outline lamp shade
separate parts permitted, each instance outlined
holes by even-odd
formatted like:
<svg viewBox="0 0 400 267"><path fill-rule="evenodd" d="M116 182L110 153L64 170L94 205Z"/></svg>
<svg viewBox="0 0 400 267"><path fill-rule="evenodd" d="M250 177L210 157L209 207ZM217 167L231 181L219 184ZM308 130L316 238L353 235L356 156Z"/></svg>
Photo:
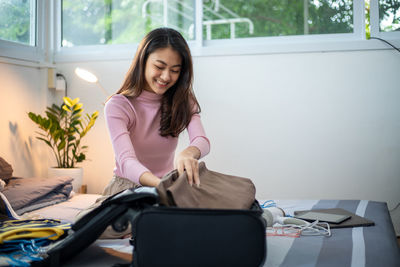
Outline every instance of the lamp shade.
<svg viewBox="0 0 400 267"><path fill-rule="evenodd" d="M98 82L98 78L92 73L84 69L77 67L75 70L75 74L82 79L86 81L91 83L95 83Z"/></svg>

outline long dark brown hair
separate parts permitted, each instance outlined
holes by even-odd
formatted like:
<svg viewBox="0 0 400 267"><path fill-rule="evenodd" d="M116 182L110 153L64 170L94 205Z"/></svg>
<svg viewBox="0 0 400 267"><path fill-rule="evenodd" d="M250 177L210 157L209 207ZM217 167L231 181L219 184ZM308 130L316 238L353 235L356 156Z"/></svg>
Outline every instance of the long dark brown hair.
<svg viewBox="0 0 400 267"><path fill-rule="evenodd" d="M190 122L192 115L200 112L200 107L195 96L192 88L193 76L193 69L191 53L185 40L179 32L170 28L158 28L148 33L140 43L135 56L121 88L116 92L129 98L134 98L139 96L144 89L146 84L145 77L145 65L150 54L158 49L169 47L178 52L182 60L182 64L179 77L175 84L164 93L161 102L161 118L159 131L161 136L169 136L176 137L187 127Z"/></svg>

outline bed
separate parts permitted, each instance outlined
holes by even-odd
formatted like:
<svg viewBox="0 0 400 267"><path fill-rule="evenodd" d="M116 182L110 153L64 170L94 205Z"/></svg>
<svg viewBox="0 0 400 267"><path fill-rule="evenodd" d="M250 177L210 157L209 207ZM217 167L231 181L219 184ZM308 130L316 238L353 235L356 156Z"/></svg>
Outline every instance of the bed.
<svg viewBox="0 0 400 267"><path fill-rule="evenodd" d="M332 237L314 236L302 236L298 238L283 236L267 236L267 255L264 266L400 266L400 255L395 234L386 203L366 200L297 200L274 200L277 206L283 209L288 215L292 215L298 210L337 208L341 208L373 221L375 226L331 229ZM129 243L129 238L123 239L98 240L68 262L63 266L111 266L117 263L127 263L131 261L133 248ZM64 200L56 203L47 202L47 206L25 212L22 217L59 219L66 222L74 222L75 216L82 210L90 206L101 195L91 194L71 194Z"/></svg>
<svg viewBox="0 0 400 267"><path fill-rule="evenodd" d="M395 234L386 203L363 200L277 200L277 205L285 210L288 214L293 215L294 211L299 210L316 209L341 208L373 221L376 225L365 227L344 228L332 229L332 237L323 237L319 236L295 238L267 236L267 258L265 266L400 266L400 255Z"/></svg>
<svg viewBox="0 0 400 267"><path fill-rule="evenodd" d="M297 210L337 208L342 208L373 221L375 226L332 229L332 237L315 236L309 237L303 236L298 238L279 236L267 236L267 255L264 266L400 266L400 255L393 227L386 203L363 200L275 200L276 204L283 209L287 214L292 215ZM98 240L89 247L66 264L66 266L110 266L116 263L126 263L130 261L133 248L129 244L129 239L121 239L117 240ZM43 216L68 220L81 209L94 202L98 195L85 194L77 195L65 202L38 210L33 212ZM54 216L54 214L60 214L61 210L63 215Z"/></svg>

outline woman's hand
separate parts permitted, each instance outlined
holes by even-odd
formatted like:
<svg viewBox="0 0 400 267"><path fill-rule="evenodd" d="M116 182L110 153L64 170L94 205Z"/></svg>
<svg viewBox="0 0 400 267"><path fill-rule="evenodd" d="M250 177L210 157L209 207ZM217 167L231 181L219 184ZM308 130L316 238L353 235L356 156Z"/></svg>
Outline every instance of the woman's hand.
<svg viewBox="0 0 400 267"><path fill-rule="evenodd" d="M144 186L148 186L157 187L160 182L160 178L159 178L151 173L152 172L145 172L140 176L139 180L140 184Z"/></svg>
<svg viewBox="0 0 400 267"><path fill-rule="evenodd" d="M194 182L198 187L200 185L199 170L199 165L198 160L200 157L200 151L197 147L191 146L190 146L178 154L175 164L176 164L176 168L178 171L179 175L183 174L184 171L186 171L189 184L192 186Z"/></svg>

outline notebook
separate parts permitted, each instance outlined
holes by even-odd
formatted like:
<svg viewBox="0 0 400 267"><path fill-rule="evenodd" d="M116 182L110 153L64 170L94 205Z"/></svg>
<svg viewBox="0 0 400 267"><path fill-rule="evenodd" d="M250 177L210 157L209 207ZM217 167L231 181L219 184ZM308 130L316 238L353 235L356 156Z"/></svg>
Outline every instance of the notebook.
<svg viewBox="0 0 400 267"><path fill-rule="evenodd" d="M352 217L351 218L339 224L329 223L330 228L340 228L353 227L368 226L372 226L376 224L372 221L343 209L339 208L333 208L329 209L316 209L311 211L326 213L345 215L349 215ZM301 211L295 211L293 214L298 215L312 210L303 210Z"/></svg>

